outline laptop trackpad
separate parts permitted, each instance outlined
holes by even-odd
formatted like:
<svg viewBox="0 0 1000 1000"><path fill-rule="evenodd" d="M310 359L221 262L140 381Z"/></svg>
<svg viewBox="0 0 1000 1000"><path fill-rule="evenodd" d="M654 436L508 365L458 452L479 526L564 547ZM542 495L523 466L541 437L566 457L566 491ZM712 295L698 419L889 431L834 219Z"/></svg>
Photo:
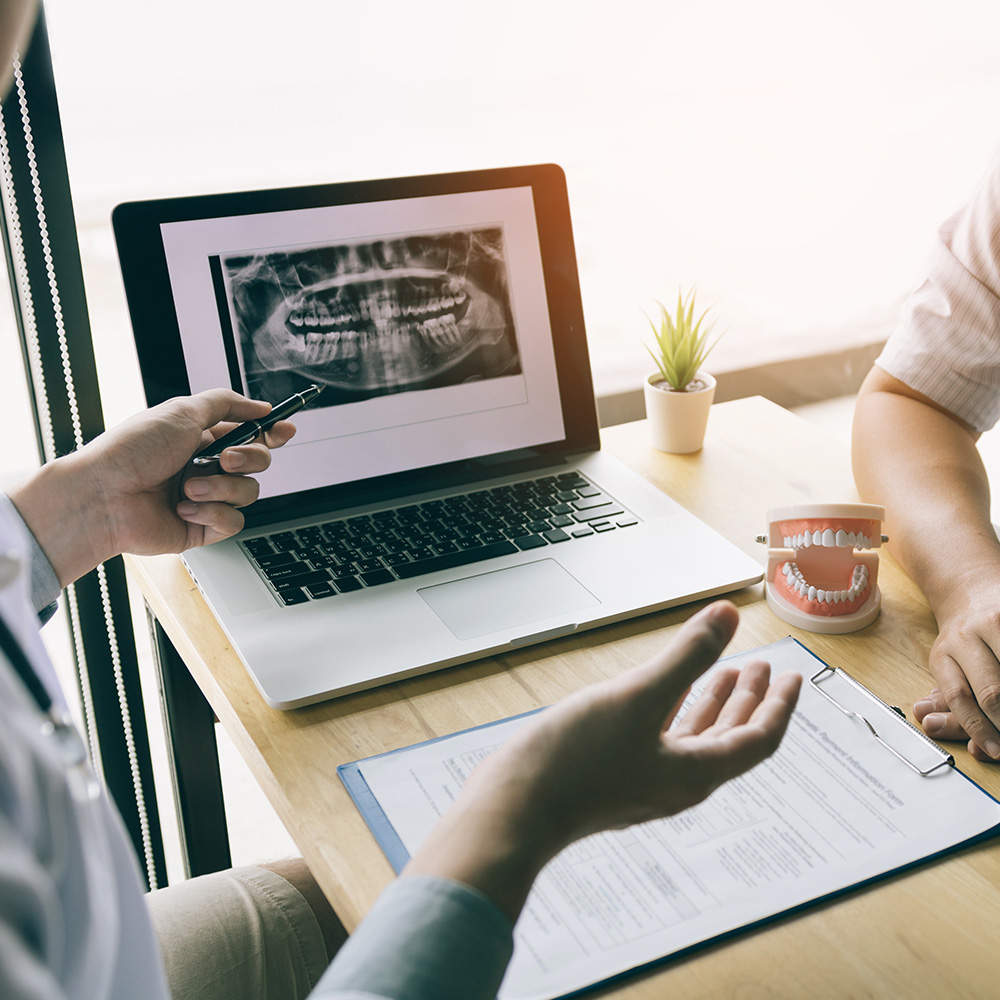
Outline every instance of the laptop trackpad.
<svg viewBox="0 0 1000 1000"><path fill-rule="evenodd" d="M468 639L554 617L597 605L600 601L555 560L547 559L540 561L467 578L418 590L419 594L458 639Z"/></svg>

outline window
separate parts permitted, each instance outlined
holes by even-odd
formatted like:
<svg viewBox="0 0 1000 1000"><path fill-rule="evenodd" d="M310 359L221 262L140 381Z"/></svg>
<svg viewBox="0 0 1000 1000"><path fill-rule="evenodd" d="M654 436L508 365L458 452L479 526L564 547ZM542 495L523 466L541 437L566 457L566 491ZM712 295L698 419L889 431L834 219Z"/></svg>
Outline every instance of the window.
<svg viewBox="0 0 1000 1000"><path fill-rule="evenodd" d="M641 343L655 298L673 299L679 286L697 285L699 304L718 302L719 328L729 328L714 359L724 369L887 335L927 253L937 224L963 202L986 167L998 138L993 124L1000 99L1000 7L988 0L902 6L897 0L721 0L560 4L521 0L486 6L455 2L352 4L315 0L226 4L197 0L150 6L129 0L46 0L49 28L109 420L142 404L108 219L115 202L135 198L545 161L559 162L567 172L593 364L599 394L636 386L649 364Z"/></svg>

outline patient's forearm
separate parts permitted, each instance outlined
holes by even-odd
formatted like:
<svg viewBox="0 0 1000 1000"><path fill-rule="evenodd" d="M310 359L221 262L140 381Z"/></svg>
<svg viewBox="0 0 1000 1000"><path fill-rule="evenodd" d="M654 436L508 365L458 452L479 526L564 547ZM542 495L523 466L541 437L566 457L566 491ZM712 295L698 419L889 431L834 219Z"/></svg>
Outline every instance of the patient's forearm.
<svg viewBox="0 0 1000 1000"><path fill-rule="evenodd" d="M855 478L863 500L886 506L885 528L893 555L901 562L922 589L936 612L956 593L956 586L973 585L978 572L1000 570L1000 548L990 519L990 488L973 433L952 417L919 400L877 387L889 376L869 380L859 396L854 425L853 456Z"/></svg>

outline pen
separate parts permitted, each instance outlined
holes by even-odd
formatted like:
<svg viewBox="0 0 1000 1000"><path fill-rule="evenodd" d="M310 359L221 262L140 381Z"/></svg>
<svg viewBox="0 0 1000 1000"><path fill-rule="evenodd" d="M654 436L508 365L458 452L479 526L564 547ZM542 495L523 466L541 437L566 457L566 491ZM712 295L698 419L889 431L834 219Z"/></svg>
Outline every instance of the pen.
<svg viewBox="0 0 1000 1000"><path fill-rule="evenodd" d="M196 465L203 465L218 461L222 453L226 448L238 446L251 442L279 421L292 415L309 403L319 395L325 386L313 384L306 389L273 406L269 414L260 419L247 421L223 435L196 455L191 461Z"/></svg>

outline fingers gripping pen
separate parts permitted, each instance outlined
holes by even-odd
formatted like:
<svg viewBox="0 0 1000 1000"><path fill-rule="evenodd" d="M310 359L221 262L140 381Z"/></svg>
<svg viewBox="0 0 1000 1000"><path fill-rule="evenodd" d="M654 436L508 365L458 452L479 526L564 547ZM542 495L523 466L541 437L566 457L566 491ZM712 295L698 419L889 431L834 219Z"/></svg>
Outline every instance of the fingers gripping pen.
<svg viewBox="0 0 1000 1000"><path fill-rule="evenodd" d="M225 448L240 446L251 442L275 424L297 412L318 396L324 387L320 385L313 384L306 389L273 406L272 410L263 418L248 421L223 435L197 454L191 461L196 465L204 465L218 461Z"/></svg>

